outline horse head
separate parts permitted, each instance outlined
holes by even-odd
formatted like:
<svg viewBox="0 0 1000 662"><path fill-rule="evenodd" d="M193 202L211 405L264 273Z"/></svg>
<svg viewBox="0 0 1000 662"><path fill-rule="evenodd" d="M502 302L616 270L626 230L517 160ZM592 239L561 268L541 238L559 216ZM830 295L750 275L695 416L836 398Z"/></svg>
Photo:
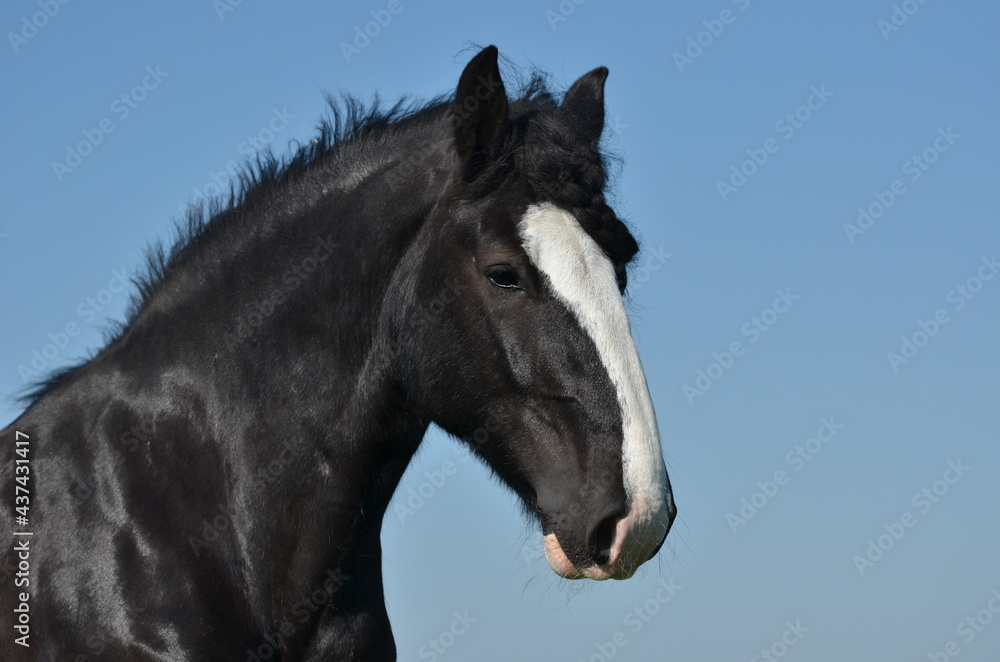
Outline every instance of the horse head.
<svg viewBox="0 0 1000 662"><path fill-rule="evenodd" d="M638 250L636 241L605 199L606 172L599 144L604 122L605 68L598 68L575 81L559 104L508 100L493 46L477 54L462 73L450 111L451 149L449 184L435 206L425 237L416 242L423 257L400 286L413 294L401 329L404 348L400 358L421 408L444 430L465 440L540 521L548 563L565 578L625 579L660 549L676 512L662 455L653 407L623 301L627 281L626 266Z"/></svg>

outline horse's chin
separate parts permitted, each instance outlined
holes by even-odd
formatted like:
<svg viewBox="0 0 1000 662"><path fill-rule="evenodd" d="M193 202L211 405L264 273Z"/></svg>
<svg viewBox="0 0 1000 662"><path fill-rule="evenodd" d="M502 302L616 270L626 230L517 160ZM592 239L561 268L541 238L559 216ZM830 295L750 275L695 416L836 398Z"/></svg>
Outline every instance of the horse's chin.
<svg viewBox="0 0 1000 662"><path fill-rule="evenodd" d="M544 536L544 546L546 558L553 571L558 575L567 579L590 579L600 581L611 579L627 579L633 575L636 568L628 569L621 567L614 555L606 565L593 565L580 569L567 557L554 533L550 532Z"/></svg>

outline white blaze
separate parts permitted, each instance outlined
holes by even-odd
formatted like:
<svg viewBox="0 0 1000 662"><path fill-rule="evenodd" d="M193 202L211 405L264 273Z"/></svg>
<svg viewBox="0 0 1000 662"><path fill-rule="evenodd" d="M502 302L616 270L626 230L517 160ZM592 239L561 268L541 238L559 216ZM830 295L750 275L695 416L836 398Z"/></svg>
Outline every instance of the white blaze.
<svg viewBox="0 0 1000 662"><path fill-rule="evenodd" d="M622 416L623 434L622 456L624 485L631 509L620 538L627 537L631 540L615 540L615 547L619 555L612 554L612 562L631 562L620 557L624 545L626 554L648 552L661 540L668 521L668 481L662 457L655 417L644 373L631 333L627 312L617 285L613 264L571 213L551 203L530 206L518 226L524 249L534 265L547 276L557 298L566 305L592 340L615 389Z"/></svg>

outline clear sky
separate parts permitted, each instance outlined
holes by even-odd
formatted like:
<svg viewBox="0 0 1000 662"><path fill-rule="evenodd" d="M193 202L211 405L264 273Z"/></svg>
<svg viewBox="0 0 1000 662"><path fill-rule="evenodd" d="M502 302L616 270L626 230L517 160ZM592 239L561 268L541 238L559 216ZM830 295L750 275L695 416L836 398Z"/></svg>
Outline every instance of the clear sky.
<svg viewBox="0 0 1000 662"><path fill-rule="evenodd" d="M608 146L625 159L615 181L615 200L646 248L632 279L630 310L653 396L680 516L662 553L629 582L583 583L558 580L540 557L540 535L526 526L510 496L453 441L433 431L404 479L384 526L386 595L401 660L694 661L779 659L819 661L1000 660L1000 568L998 401L1000 296L998 206L998 5L984 0L808 3L723 0L671 3L564 0L545 2L263 2L99 3L11 0L1 6L4 212L0 217L0 394L15 395L32 366L59 367L98 347L107 321L120 318L127 298L116 281L140 268L145 242L169 236L180 207L224 181L226 167L267 143L283 154L292 140L308 140L324 110L323 91L425 97L453 90L471 44L494 44L517 66L538 65L561 87L598 65L607 65ZM0 401L3 425L20 413L12 399Z"/></svg>

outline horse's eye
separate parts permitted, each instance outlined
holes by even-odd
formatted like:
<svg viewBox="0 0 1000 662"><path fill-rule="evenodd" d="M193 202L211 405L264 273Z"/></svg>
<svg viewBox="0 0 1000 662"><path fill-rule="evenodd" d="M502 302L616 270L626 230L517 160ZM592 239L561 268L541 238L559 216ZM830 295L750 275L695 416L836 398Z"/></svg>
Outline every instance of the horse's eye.
<svg viewBox="0 0 1000 662"><path fill-rule="evenodd" d="M505 289L521 289L516 273L509 267L504 266L494 268L489 270L486 275L494 286Z"/></svg>

